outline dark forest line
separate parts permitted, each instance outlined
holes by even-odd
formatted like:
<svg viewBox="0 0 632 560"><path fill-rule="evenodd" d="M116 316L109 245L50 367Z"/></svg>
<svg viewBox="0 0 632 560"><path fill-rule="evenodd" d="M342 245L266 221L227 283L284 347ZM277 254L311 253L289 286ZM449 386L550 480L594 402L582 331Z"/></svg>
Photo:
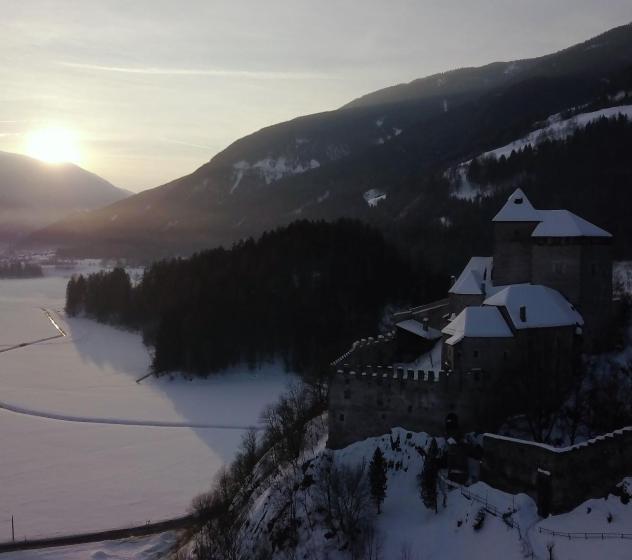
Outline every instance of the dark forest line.
<svg viewBox="0 0 632 560"><path fill-rule="evenodd" d="M18 260L9 260L0 262L0 279L15 279L36 278L44 276L42 268L39 264L26 262Z"/></svg>
<svg viewBox="0 0 632 560"><path fill-rule="evenodd" d="M99 321L125 326L142 331L145 341L154 347L153 369L158 373L177 370L202 375L244 362L252 366L280 357L288 369L301 372L323 368L360 336L374 335L378 330L386 306L419 302L442 293L446 286L443 278L413 267L376 229L356 221L340 220L333 223L300 221L264 234L257 240L250 239L236 244L230 249L211 249L190 257L159 261L147 268L140 282L134 286L123 268L73 278L68 282L66 308L68 315L84 314Z"/></svg>

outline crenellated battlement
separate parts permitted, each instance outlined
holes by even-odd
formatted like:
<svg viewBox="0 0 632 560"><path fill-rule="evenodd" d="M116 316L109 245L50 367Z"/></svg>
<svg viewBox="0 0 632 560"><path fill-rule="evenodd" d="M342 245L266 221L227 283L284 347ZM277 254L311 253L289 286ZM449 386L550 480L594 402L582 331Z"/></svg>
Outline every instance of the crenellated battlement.
<svg viewBox="0 0 632 560"><path fill-rule="evenodd" d="M349 364L345 364L340 368L336 369L336 375L352 379L363 380L369 379L374 380L392 380L407 381L425 383L439 383L441 380L446 379L452 374L443 370L422 370L406 369L402 367L385 366L381 365L374 366L370 365L357 367Z"/></svg>
<svg viewBox="0 0 632 560"><path fill-rule="evenodd" d="M349 380L374 380L410 382L424 384L449 384L451 379L459 378L459 385L464 385L468 387L486 382L487 374L481 370L472 370L465 372L458 372L442 370L430 370L412 369L387 365L355 365L346 363L334 369L337 377Z"/></svg>
<svg viewBox="0 0 632 560"><path fill-rule="evenodd" d="M347 361L350 361L353 355L358 355L361 351L366 352L365 350L376 349L387 344L392 343L395 339L396 334L394 330L378 336L359 339L354 342L349 350L340 356L329 365L336 366Z"/></svg>
<svg viewBox="0 0 632 560"><path fill-rule="evenodd" d="M632 427L626 427L571 446L559 447L493 434L485 434L483 442L484 454L481 470L483 480L498 488L514 492L524 492L537 499L543 511L565 511L574 507L589 497L597 498L605 495L625 476L629 474L627 470L632 461ZM542 492L542 484L548 486L548 490Z"/></svg>
<svg viewBox="0 0 632 560"><path fill-rule="evenodd" d="M338 448L359 440L386 432L393 426L400 426L415 431L424 431L435 434L445 434L447 418L456 419L465 430L475 425L491 425L486 419L485 395L489 394L486 388L486 375L481 371L466 373L442 370L427 370L406 368L395 365L372 364L362 365L346 363L334 368L329 389L329 447Z"/></svg>

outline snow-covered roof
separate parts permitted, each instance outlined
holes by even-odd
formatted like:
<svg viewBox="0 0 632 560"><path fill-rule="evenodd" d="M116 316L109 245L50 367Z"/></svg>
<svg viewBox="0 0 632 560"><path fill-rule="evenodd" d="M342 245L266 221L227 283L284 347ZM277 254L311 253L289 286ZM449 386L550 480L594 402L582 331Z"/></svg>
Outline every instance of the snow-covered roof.
<svg viewBox="0 0 632 560"><path fill-rule="evenodd" d="M482 285L485 281L486 286L491 286L491 275L493 263L493 257L480 257L476 256L472 257L452 287L450 288L449 293L466 295L471 294L475 295L482 294Z"/></svg>
<svg viewBox="0 0 632 560"><path fill-rule="evenodd" d="M441 333L436 329L429 327L425 330L422 323L414 319L409 319L396 323L396 327L400 328L406 331L426 339L431 340L435 340L441 337Z"/></svg>
<svg viewBox="0 0 632 560"><path fill-rule="evenodd" d="M611 234L582 218L567 210L539 210L541 220L532 233L532 237L612 237Z"/></svg>
<svg viewBox="0 0 632 560"><path fill-rule="evenodd" d="M510 196L505 204L492 220L495 222L537 222L541 221L539 211L534 208L531 203L522 190L518 187Z"/></svg>
<svg viewBox="0 0 632 560"><path fill-rule="evenodd" d="M538 223L531 235L533 237L613 237L608 232L567 210L538 210L534 208L522 190L518 188L510 196L505 204L491 221L498 222L534 222Z"/></svg>
<svg viewBox="0 0 632 560"><path fill-rule="evenodd" d="M472 306L466 308L452 321L441 332L451 336L445 342L451 345L457 343L465 337L479 337L483 338L500 337L512 337L513 334L499 310L495 307Z"/></svg>
<svg viewBox="0 0 632 560"><path fill-rule="evenodd" d="M520 329L580 325L584 324L582 316L559 292L546 286L527 284L518 284L508 286L483 301L485 306L505 307L515 328ZM520 309L524 305L526 316L524 322L520 316Z"/></svg>

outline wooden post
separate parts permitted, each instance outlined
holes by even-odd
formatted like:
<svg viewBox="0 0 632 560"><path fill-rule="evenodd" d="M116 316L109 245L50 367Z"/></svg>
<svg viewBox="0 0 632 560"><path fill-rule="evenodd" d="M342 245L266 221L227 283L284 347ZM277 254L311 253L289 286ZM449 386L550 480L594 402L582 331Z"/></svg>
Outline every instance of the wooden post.
<svg viewBox="0 0 632 560"><path fill-rule="evenodd" d="M14 519L12 514L11 520L12 530L12 542L15 542L14 523Z"/></svg>

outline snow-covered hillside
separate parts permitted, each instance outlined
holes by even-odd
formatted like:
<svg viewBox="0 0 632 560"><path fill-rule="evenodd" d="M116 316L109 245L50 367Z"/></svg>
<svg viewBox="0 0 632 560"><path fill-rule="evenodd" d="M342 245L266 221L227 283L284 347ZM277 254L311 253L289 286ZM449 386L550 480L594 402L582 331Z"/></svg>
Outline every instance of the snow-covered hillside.
<svg viewBox="0 0 632 560"><path fill-rule="evenodd" d="M67 319L62 310L67 277L77 269L46 269L46 278L0 281L0 447L4 450L0 464L0 541L11 539L11 515L14 519L17 539L114 528L177 516L186 512L193 497L209 488L214 475L224 464L231 461L246 427L258 424L260 411L281 393L291 378L274 365L254 373L242 368L209 379L149 378L138 384L135 380L147 373L151 358L139 335L80 318ZM35 342L59 334L45 312L49 312L67 336ZM92 263L83 271L95 271L98 263Z"/></svg>
<svg viewBox="0 0 632 560"><path fill-rule="evenodd" d="M311 159L303 163L297 158L294 162L283 156L276 158L268 157L251 164L243 160L238 162L233 165L234 170L233 177L234 181L230 189L231 194L238 188L245 174L252 174L260 178L268 185L277 181L285 177L303 173L309 170L318 168L321 164L315 159Z"/></svg>
<svg viewBox="0 0 632 560"><path fill-rule="evenodd" d="M381 514L377 515L372 503L363 515L363 543L365 549L360 558L385 559L445 560L549 558L549 546L553 551L553 558L583 560L599 558L620 559L629 558L630 540L621 538L587 539L583 533L632 533L632 505L615 496L599 500L590 500L568 513L540 519L533 499L523 494L514 495L499 491L480 481L464 488L440 481L437 513L425 507L420 497L418 481L430 439L425 433L410 433L398 427L384 436L365 440L336 451L325 450L323 436L319 445L300 462L261 484L259 493L255 494L239 535L241 558L251 558L258 554L275 559L298 558L313 560L325 558L332 560L351 558L349 541L335 521L326 516L327 486L323 483L334 472L342 473L344 469L364 468L365 472L376 448L382 449L388 464L387 492ZM349 498L348 504L358 508L358 496L369 490L361 484L353 488L355 501ZM623 482L631 491L632 477ZM445 444L438 438L439 447Z"/></svg>
<svg viewBox="0 0 632 560"><path fill-rule="evenodd" d="M562 114L558 113L550 116L530 133L503 146L485 152L477 156L479 159L509 157L513 151L518 151L528 146L536 146L543 141L552 140L562 140L573 134L577 130L601 118L614 118L621 114L632 119L632 105L621 105L590 112L576 114L568 118L563 118ZM446 173L452 185L452 194L455 198L472 200L479 196L488 196L492 194L491 190L472 183L466 178L471 159L457 165Z"/></svg>
<svg viewBox="0 0 632 560"><path fill-rule="evenodd" d="M602 118L614 118L619 115L623 115L629 118L632 117L632 105L622 105L620 106L610 107L591 112L577 114L569 118L564 119L560 113L553 115L547 118L543 126L538 128L527 135L508 144L484 153L479 156L483 158L490 157L500 158L502 156L508 157L512 151L517 151L527 146L534 146L543 141L548 140L561 140L571 135L576 129L584 127L590 123Z"/></svg>

